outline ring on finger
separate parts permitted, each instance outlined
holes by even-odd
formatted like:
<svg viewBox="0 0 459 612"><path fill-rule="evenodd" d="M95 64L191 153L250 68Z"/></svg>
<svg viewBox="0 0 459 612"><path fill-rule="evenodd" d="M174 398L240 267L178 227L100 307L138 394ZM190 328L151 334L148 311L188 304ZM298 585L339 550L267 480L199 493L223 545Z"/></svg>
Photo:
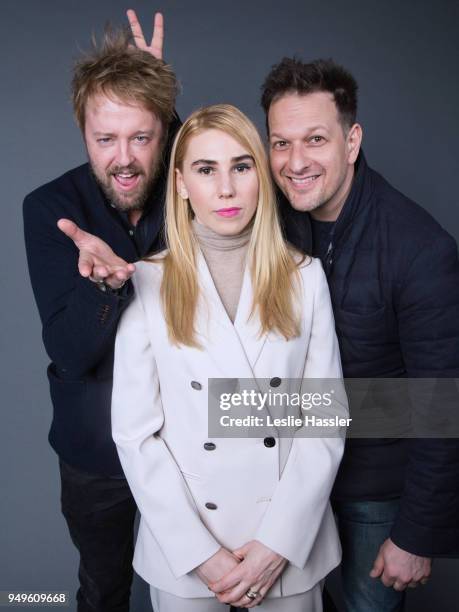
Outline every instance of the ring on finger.
<svg viewBox="0 0 459 612"><path fill-rule="evenodd" d="M257 598L260 594L259 592L254 591L250 588L246 591L245 595L251 600L253 600Z"/></svg>

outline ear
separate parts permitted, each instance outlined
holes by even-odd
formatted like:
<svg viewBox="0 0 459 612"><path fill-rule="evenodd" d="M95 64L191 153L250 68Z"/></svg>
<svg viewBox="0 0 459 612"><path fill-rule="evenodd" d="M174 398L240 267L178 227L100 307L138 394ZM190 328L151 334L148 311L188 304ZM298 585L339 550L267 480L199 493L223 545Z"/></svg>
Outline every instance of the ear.
<svg viewBox="0 0 459 612"><path fill-rule="evenodd" d="M361 125L356 122L350 129L347 136L346 140L348 149L348 164L354 164L358 156L360 149L363 135L363 131Z"/></svg>
<svg viewBox="0 0 459 612"><path fill-rule="evenodd" d="M185 200L188 199L188 192L185 185L181 171L177 168L175 169L176 179L176 186L177 192L180 197Z"/></svg>

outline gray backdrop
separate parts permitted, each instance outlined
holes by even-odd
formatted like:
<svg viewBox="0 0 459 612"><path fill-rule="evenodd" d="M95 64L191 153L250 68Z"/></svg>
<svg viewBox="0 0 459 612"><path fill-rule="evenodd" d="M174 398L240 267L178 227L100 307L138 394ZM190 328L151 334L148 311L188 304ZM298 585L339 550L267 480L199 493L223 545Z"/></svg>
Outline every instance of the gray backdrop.
<svg viewBox="0 0 459 612"><path fill-rule="evenodd" d="M182 118L198 105L229 101L244 110L263 130L263 118L259 103L259 87L268 69L284 55L299 54L305 58L334 57L352 70L360 83L360 121L364 127L364 146L368 161L397 187L429 210L457 238L459 234L459 213L457 206L458 81L457 77L459 6L456 1L334 0L308 1L281 0L181 1L165 0L160 4L137 0L131 3L150 35L153 10L162 9L166 20L166 57L175 67L184 89L177 106ZM2 366L0 370L2 392L0 590L74 590L76 586L76 557L60 513L57 461L46 441L51 413L45 370L48 361L42 345L40 325L27 274L22 232L21 205L25 193L85 160L85 150L71 114L69 87L72 61L88 43L91 30L100 31L106 21L124 24L128 0L1 0L1 77L2 265ZM459 606L458 560L437 560L430 584L410 593L409 611L421 612L435 609L452 612ZM149 609L144 586L137 580L134 595L135 611Z"/></svg>

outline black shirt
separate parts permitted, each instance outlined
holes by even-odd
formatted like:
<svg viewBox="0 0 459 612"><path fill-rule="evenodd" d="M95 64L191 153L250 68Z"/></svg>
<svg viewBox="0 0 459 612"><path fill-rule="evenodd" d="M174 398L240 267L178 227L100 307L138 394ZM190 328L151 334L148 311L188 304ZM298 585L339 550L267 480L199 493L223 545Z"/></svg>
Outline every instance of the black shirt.
<svg viewBox="0 0 459 612"><path fill-rule="evenodd" d="M114 215L121 224L128 234L133 242L139 258L148 255L151 245L151 236L155 236L159 234L161 230L162 216L162 209L149 209L143 211L141 216L136 225L131 224L128 212L123 211L116 209L114 205L107 202Z"/></svg>
<svg viewBox="0 0 459 612"><path fill-rule="evenodd" d="M313 219L311 215L312 243L312 253L314 257L319 257L323 263L331 241L331 235L335 222L333 221L321 221Z"/></svg>

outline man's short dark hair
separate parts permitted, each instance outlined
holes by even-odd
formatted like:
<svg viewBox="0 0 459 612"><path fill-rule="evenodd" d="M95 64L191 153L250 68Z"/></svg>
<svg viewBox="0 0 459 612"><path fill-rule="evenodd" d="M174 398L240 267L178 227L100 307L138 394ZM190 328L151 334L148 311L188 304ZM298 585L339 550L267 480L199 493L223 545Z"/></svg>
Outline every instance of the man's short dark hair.
<svg viewBox="0 0 459 612"><path fill-rule="evenodd" d="M353 76L345 69L331 60L318 59L310 63L305 63L297 58L283 58L281 62L273 67L262 86L262 93L261 104L267 116L271 104L286 94L295 93L302 95L318 92L330 92L334 97L340 121L345 129L349 128L356 122L357 106L357 83Z"/></svg>

